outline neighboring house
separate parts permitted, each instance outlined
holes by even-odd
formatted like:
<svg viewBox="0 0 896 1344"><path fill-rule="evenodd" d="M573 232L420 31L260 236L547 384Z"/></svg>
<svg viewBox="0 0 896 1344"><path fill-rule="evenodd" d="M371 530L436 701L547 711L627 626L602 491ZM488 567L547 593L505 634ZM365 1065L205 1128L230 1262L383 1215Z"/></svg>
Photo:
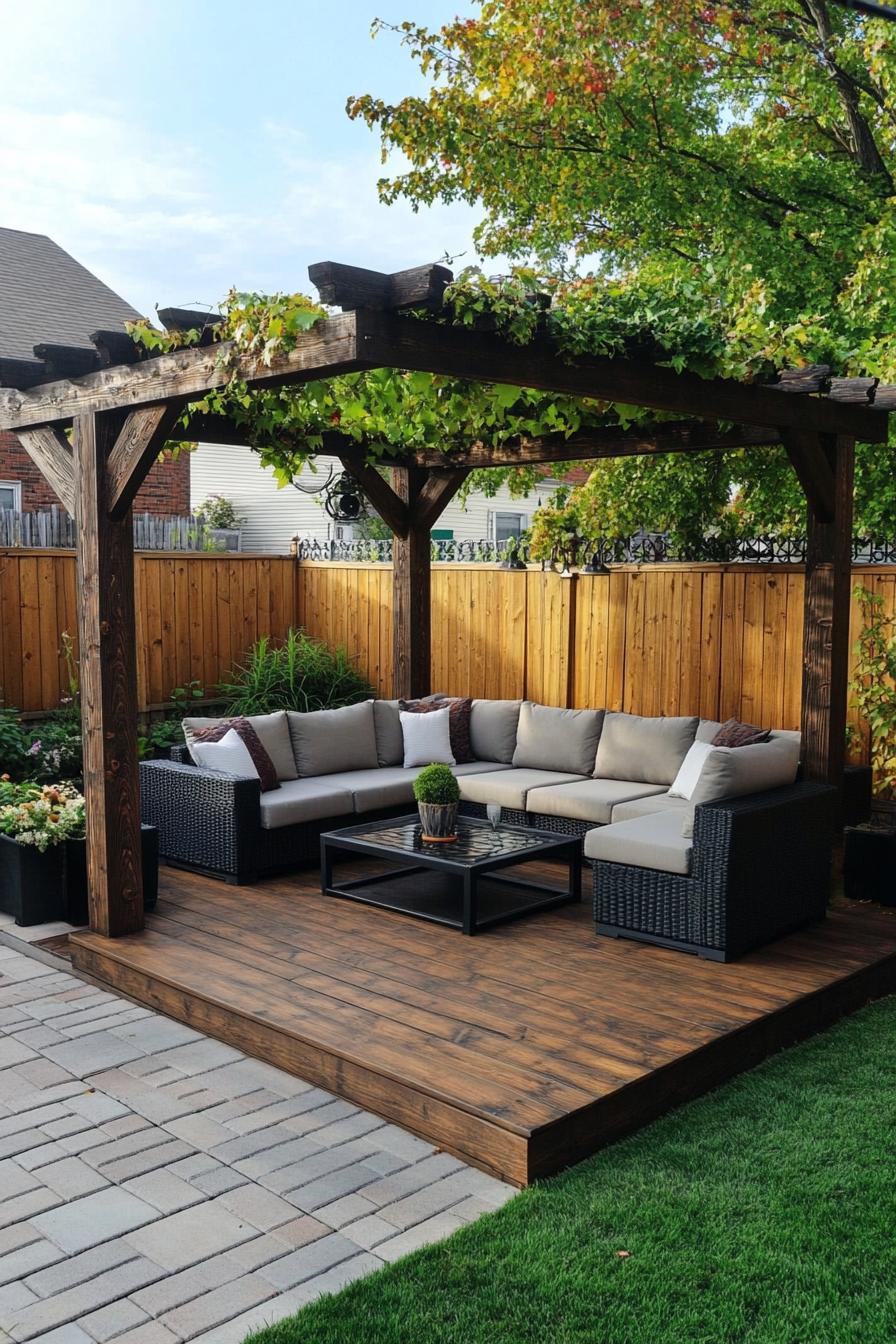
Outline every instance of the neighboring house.
<svg viewBox="0 0 896 1344"><path fill-rule="evenodd" d="M3 361L35 362L35 345L75 346L92 353L91 332L121 329L139 313L48 237L0 227L0 385L4 385ZM13 435L0 432L0 508L21 511L45 510L61 502ZM190 503L190 455L182 453L178 460L155 464L137 495L134 507L137 511L171 515L188 515Z"/></svg>
<svg viewBox="0 0 896 1344"><path fill-rule="evenodd" d="M352 539L352 525L334 522L324 510L322 494L309 494L317 482L323 488L331 465L335 473L343 470L335 458L317 458L317 472L306 466L299 480L302 490L291 487L279 488L272 472L262 466L257 455L247 448L202 443L192 452L191 495L193 510L211 495L221 495L233 504L238 515L243 518L242 550L286 554L295 536L317 540ZM448 505L433 531L433 536L458 539L503 541L526 530L534 512L557 488L556 480L542 482L525 498L513 500L505 486L491 499L478 492L470 495L465 507L456 501Z"/></svg>

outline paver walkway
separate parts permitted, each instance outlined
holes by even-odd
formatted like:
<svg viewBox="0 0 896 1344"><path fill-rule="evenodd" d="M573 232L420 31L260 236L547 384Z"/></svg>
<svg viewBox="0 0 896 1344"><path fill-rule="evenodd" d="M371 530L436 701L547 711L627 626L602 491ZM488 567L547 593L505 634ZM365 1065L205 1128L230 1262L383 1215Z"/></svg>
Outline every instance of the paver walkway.
<svg viewBox="0 0 896 1344"><path fill-rule="evenodd" d="M210 1038L0 943L0 1339L58 1344L161 1344L192 1339L237 1344L251 1330L297 1311L303 1304L456 1229L504 1202L516 1191L371 1114Z"/></svg>

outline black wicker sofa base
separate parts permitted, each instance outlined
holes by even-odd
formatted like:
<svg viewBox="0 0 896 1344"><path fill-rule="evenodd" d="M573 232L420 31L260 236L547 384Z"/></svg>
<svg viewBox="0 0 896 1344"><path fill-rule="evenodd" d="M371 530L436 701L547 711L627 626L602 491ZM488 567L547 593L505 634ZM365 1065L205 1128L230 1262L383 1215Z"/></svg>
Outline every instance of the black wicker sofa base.
<svg viewBox="0 0 896 1344"><path fill-rule="evenodd" d="M141 764L140 773L142 819L158 828L160 854L170 866L183 868L240 885L288 871L320 864L320 834L358 820L353 812L270 829L260 825L260 785L258 780L200 769L184 760L186 749L174 749L180 760L156 760ZM365 818L376 819L407 813L408 805L365 812Z"/></svg>
<svg viewBox="0 0 896 1344"><path fill-rule="evenodd" d="M592 862L595 924L599 934L633 939L693 952L707 959L727 962L804 924L824 918L829 897L837 789L820 784L800 783L765 793L706 804L695 808L691 873L687 876L598 859Z"/></svg>

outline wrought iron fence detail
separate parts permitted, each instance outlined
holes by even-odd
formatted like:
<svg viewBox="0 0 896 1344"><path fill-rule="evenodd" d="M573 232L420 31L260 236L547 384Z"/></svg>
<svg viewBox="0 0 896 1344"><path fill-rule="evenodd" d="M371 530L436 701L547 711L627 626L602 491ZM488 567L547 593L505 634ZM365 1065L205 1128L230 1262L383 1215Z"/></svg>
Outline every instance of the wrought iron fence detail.
<svg viewBox="0 0 896 1344"><path fill-rule="evenodd" d="M707 536L694 543L675 542L665 533L641 533L625 538L609 539L594 543L578 541L554 548L549 557L532 560L529 544L512 539L508 541L435 539L432 544L432 560L439 562L503 564L506 568L521 568L536 562L543 568L569 572L574 568L589 573L600 573L613 564L703 563L804 564L808 545L805 536L765 536L735 539ZM304 537L294 544L299 559L348 563L392 563L392 540L323 540ZM896 564L896 540L886 541L855 537L852 549L855 564Z"/></svg>

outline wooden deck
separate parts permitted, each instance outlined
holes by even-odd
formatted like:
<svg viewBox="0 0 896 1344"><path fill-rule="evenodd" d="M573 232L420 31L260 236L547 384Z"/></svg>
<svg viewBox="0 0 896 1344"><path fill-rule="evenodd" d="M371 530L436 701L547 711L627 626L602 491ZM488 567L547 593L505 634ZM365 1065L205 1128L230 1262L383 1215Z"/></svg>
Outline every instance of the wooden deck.
<svg viewBox="0 0 896 1344"><path fill-rule="evenodd" d="M872 999L896 989L896 915L872 906L843 904L824 922L727 966L668 950L594 936L588 901L470 938L408 917L321 896L310 873L240 889L164 867L159 905L144 933L110 940L86 931L72 936L74 966L173 1016L406 1126L452 1153L521 1185L576 1161Z"/></svg>

